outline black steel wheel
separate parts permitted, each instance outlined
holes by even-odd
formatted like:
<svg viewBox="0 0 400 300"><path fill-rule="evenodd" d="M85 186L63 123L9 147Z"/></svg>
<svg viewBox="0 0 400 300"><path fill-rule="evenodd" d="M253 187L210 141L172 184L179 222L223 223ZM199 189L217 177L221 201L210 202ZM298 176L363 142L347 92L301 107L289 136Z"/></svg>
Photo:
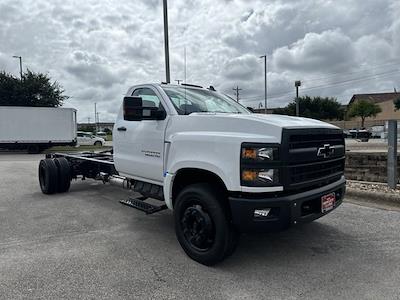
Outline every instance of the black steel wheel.
<svg viewBox="0 0 400 300"><path fill-rule="evenodd" d="M57 192L58 171L55 162L51 159L42 159L39 164L39 171L38 169L39 176L39 180L41 191L45 194L53 194Z"/></svg>
<svg viewBox="0 0 400 300"><path fill-rule="evenodd" d="M188 206L185 210L181 219L181 224L184 236L190 245L192 247L198 251L205 251L209 250L212 246L214 242L215 236L215 229L209 214L202 205L198 204L193 204L192 206Z"/></svg>
<svg viewBox="0 0 400 300"><path fill-rule="evenodd" d="M59 193L63 193L68 191L70 187L71 179L71 170L69 161L64 157L59 157L54 159L55 164L57 167L58 178L57 183L57 192Z"/></svg>
<svg viewBox="0 0 400 300"><path fill-rule="evenodd" d="M199 263L206 265L213 265L223 260L226 256L231 254L236 246L233 239L234 233L230 220L228 211L221 198L224 194L210 184L204 183L200 183L187 186L180 192L176 199L174 209L175 228L177 239L187 255Z"/></svg>

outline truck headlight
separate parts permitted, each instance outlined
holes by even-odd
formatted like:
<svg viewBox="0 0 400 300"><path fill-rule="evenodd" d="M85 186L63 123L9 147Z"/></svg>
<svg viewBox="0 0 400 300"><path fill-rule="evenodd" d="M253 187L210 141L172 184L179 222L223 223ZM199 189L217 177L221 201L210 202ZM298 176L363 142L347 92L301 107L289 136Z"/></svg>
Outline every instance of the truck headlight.
<svg viewBox="0 0 400 300"><path fill-rule="evenodd" d="M241 173L241 177L242 185L249 186L274 186L278 184L279 184L279 170L277 169L243 169Z"/></svg>
<svg viewBox="0 0 400 300"><path fill-rule="evenodd" d="M241 158L245 160L256 161L272 161L277 159L278 157L278 148L276 147L266 147L262 146L244 145L242 147Z"/></svg>
<svg viewBox="0 0 400 300"><path fill-rule="evenodd" d="M281 165L279 154L279 144L247 143L242 143L241 148L241 160L240 177L242 186L257 187L267 187L280 185L279 174L280 165Z"/></svg>

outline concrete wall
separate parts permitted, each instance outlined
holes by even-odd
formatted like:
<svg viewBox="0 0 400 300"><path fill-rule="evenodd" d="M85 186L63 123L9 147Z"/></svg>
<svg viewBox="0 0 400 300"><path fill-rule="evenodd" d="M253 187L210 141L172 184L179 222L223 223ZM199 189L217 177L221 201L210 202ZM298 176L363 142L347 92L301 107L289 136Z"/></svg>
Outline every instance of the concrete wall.
<svg viewBox="0 0 400 300"><path fill-rule="evenodd" d="M361 120L357 120L337 121L333 121L327 120L329 121L324 121L344 129L361 128ZM364 127L369 128L376 125L385 125L385 120L376 120L366 119Z"/></svg>
<svg viewBox="0 0 400 300"><path fill-rule="evenodd" d="M366 181L379 182L387 182L387 153L375 153L353 152L346 152L345 174L347 179ZM398 175L400 175L400 155L398 155Z"/></svg>

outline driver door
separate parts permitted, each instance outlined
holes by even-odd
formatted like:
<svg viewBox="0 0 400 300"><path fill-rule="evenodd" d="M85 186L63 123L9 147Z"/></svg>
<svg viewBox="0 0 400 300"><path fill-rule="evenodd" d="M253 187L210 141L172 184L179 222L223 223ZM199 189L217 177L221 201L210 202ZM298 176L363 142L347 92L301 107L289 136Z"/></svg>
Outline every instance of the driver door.
<svg viewBox="0 0 400 300"><path fill-rule="evenodd" d="M163 120L151 120L129 121L124 119L123 113L123 109L121 109L114 127L113 139L114 141L114 157L115 165L120 174L136 179L155 183L162 184L163 180L164 137L167 121L167 117ZM150 87L140 87L133 91L132 96L141 97L144 107L158 107L159 110L165 110L161 101L161 97L156 90Z"/></svg>

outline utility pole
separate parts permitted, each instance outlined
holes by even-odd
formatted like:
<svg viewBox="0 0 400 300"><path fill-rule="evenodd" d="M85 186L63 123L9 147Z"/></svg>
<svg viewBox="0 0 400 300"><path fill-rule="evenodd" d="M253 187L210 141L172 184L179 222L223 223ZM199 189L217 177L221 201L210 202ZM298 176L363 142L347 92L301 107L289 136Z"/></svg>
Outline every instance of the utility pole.
<svg viewBox="0 0 400 300"><path fill-rule="evenodd" d="M176 79L175 81L176 81L179 86L180 82L184 81L180 79Z"/></svg>
<svg viewBox="0 0 400 300"><path fill-rule="evenodd" d="M187 59L186 52L186 45L184 48L184 83L187 83L187 62L186 57ZM185 100L186 98L186 88L185 90Z"/></svg>
<svg viewBox="0 0 400 300"><path fill-rule="evenodd" d="M97 106L96 108L97 104L95 101L94 105L95 117L94 121L95 119L95 129L97 133L97 121L96 123L97 117Z"/></svg>
<svg viewBox="0 0 400 300"><path fill-rule="evenodd" d="M264 88L265 92L264 99L264 110L266 115L267 113L267 55L263 55L259 57L262 58L264 58Z"/></svg>
<svg viewBox="0 0 400 300"><path fill-rule="evenodd" d="M163 0L163 4L164 22L164 39L165 53L165 57L166 77L166 83L170 83L170 73L169 54L169 48L168 29L168 19L167 4L167 0Z"/></svg>
<svg viewBox="0 0 400 300"><path fill-rule="evenodd" d="M18 58L19 60L20 68L20 72L21 82L22 80L22 75L23 77L22 72L22 58L23 57L14 55L13 58Z"/></svg>
<svg viewBox="0 0 400 300"><path fill-rule="evenodd" d="M236 100L239 104L239 91L242 90L242 89L237 86L238 87L232 89L235 91L236 99Z"/></svg>
<svg viewBox="0 0 400 300"><path fill-rule="evenodd" d="M88 118L88 124L90 124L90 119L92 118L88 117L87 120Z"/></svg>
<svg viewBox="0 0 400 300"><path fill-rule="evenodd" d="M299 116L299 86L301 86L301 82L302 81L298 80L296 82L295 80L296 94L296 116Z"/></svg>

